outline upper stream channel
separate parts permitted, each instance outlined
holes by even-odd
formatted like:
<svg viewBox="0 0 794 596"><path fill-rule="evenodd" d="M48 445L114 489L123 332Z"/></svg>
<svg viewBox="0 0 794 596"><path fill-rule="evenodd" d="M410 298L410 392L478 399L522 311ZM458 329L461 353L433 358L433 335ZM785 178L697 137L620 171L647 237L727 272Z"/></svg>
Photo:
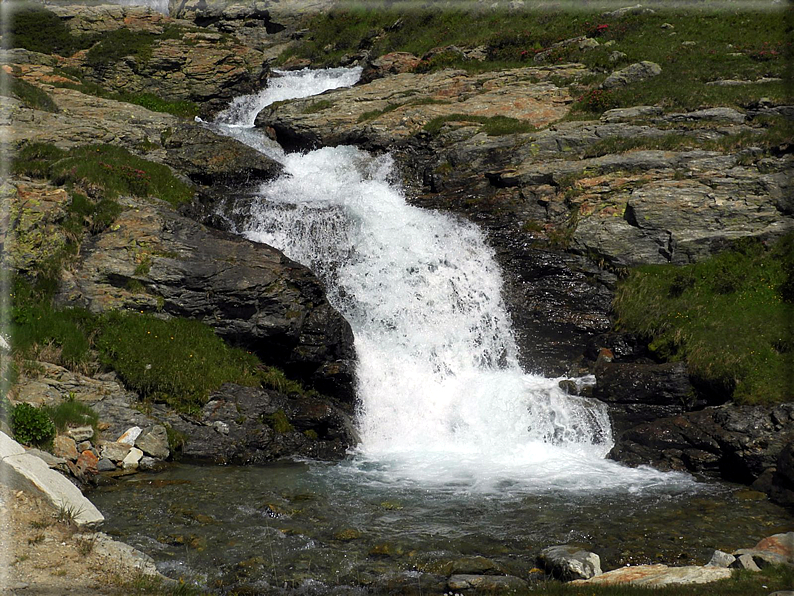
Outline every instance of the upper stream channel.
<svg viewBox="0 0 794 596"><path fill-rule="evenodd" d="M256 593L353 593L399 589L433 594L434 574L481 572L491 564L526 580L540 549L553 544L578 543L600 554L605 569L636 562L705 562L715 547L730 551L786 528L790 516L752 492L722 484L699 482L688 475L623 467L604 458L613 444L608 416L601 403L564 394L556 380L528 374L520 368L509 316L501 297L501 273L480 229L452 215L411 207L397 181L389 156L374 156L349 145L288 155L253 127L257 112L275 101L313 95L357 82L358 68L281 73L259 94L238 98L210 126L259 150L284 164L284 175L258 189L259 201L238 234L271 245L311 268L326 285L330 302L350 321L356 341L359 444L342 463L286 462L258 467L222 467L176 464L157 474L140 474L97 490L90 496L106 517L106 530L153 556L165 575L185 578L219 591L247 585Z"/></svg>

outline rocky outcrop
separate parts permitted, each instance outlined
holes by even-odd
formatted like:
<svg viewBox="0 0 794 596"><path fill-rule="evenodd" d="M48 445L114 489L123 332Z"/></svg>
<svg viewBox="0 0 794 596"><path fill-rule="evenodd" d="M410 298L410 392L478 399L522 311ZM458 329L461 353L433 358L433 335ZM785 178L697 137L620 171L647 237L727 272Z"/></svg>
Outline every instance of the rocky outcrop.
<svg viewBox="0 0 794 596"><path fill-rule="evenodd" d="M259 355L267 363L276 365L324 393L352 400L353 335L349 325L328 303L321 284L308 269L288 259L276 249L208 228L177 214L160 202L129 199L125 203L126 209L116 220L113 226L83 244L80 261L73 272L65 273L60 300L66 303L83 305L95 312L121 308L199 319L214 327L219 335L235 345L243 346Z"/></svg>
<svg viewBox="0 0 794 596"><path fill-rule="evenodd" d="M322 145L356 144L371 148L393 148L395 143L405 142L435 118L448 118L456 114L485 118L498 116L513 118L527 125L540 127L564 117L573 100L565 89L548 82L552 76L574 77L584 74L585 70L577 65L564 65L472 74L457 70L446 70L425 74L403 73L350 88L331 91L316 97L291 101L267 107L257 116L256 126L273 128L280 143L289 148Z"/></svg>
<svg viewBox="0 0 794 596"><path fill-rule="evenodd" d="M232 98L261 88L268 71L262 53L214 32L197 30L145 7L106 6L90 7L62 7L54 10L74 31L82 33L108 32L134 25L137 32L147 32L153 35L145 51L131 44L129 54L118 60L96 63L91 60L88 51L81 51L64 61L64 65L79 69L84 76L105 88L116 92L133 94L150 93L171 101L190 101L200 104L203 114L211 114L225 106Z"/></svg>
<svg viewBox="0 0 794 596"><path fill-rule="evenodd" d="M616 438L616 444L609 455L612 459L632 465L648 465L665 470L682 470L697 473L716 473L727 479L748 484L755 482L765 484L776 470L777 463L784 447L794 437L794 403L785 403L773 407L728 405L710 408L652 422L634 427Z"/></svg>
<svg viewBox="0 0 794 596"><path fill-rule="evenodd" d="M632 585L653 588L659 588L665 586L708 583L730 578L732 574L731 570L718 567L696 566L674 567L660 564L626 567L610 571L587 580L579 580L571 583L579 585Z"/></svg>
<svg viewBox="0 0 794 596"><path fill-rule="evenodd" d="M772 476L769 491L770 497L776 502L789 507L794 507L794 440L787 443L780 453L777 460L775 470Z"/></svg>

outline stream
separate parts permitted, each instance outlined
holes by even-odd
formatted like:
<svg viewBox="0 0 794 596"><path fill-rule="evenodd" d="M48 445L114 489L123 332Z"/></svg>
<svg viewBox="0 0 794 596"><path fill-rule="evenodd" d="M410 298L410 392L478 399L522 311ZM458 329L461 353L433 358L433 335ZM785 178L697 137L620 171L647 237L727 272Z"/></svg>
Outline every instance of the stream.
<svg viewBox="0 0 794 596"><path fill-rule="evenodd" d="M454 215L416 208L407 202L388 155L374 156L349 145L288 155L253 127L257 112L274 101L314 95L357 82L359 68L281 73L259 94L238 98L208 126L247 144L284 164L284 175L259 187L257 204L237 232L252 240L272 245L312 269L327 287L329 300L351 324L356 343L359 445L340 463L293 461L258 467L217 467L178 463L157 474L138 474L97 490L91 498L107 518L105 530L153 556L162 572L220 591L247 586L254 593L357 593L402 590L431 593L450 572L496 571L527 578L539 550L552 544L575 543L599 553L604 568L644 562L705 563L715 548L730 551L788 527L789 515L747 489L644 468L626 468L604 458L613 444L607 411L602 403L565 394L556 380L528 374L520 368L509 315L501 298L502 276L482 231ZM573 380L582 385L595 381L586 377Z"/></svg>

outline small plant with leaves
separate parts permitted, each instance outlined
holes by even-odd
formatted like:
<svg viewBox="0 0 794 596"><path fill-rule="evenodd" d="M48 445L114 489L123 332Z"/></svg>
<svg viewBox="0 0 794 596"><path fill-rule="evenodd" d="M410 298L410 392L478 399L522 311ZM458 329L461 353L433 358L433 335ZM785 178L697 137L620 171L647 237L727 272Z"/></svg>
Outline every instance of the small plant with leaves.
<svg viewBox="0 0 794 596"><path fill-rule="evenodd" d="M15 406L11 413L11 426L16 440L22 444L34 446L48 446L55 437L55 426L44 409L37 408L27 403L20 403Z"/></svg>

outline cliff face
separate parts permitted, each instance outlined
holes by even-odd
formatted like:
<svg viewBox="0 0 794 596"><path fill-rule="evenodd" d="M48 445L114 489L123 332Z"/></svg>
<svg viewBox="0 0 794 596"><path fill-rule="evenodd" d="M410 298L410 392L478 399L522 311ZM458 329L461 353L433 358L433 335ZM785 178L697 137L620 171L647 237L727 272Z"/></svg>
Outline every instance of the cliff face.
<svg viewBox="0 0 794 596"><path fill-rule="evenodd" d="M454 211L485 228L505 274L505 292L526 369L550 375L596 374L596 396L608 403L619 438L613 456L628 462L723 473L735 461L743 462L734 477L768 486L791 432L789 409L756 409L746 415L764 421L750 440L764 455L737 446L735 419L747 413L728 403L730 395L696 387L684 363L666 363L648 349L647 340L615 329L613 301L620 279L637 265L701 263L746 239L770 245L793 229L791 137L776 137L781 122L790 122L794 107L751 91L775 79L715 80L708 84L751 90L738 104L671 108L668 98L606 110L604 93L647 94L666 68L647 61L638 47L630 57L587 35L546 42L518 68L439 68L438 64L466 65L501 59L512 44L439 47L418 57L401 51L377 55L376 47L404 25L399 21L367 34L337 62L365 66L365 81L354 87L270 106L258 115L257 125L290 149L353 143L376 152L392 152L400 166L407 193L418 206ZM171 102L200 102L201 113L214 113L233 97L262 87L277 54L320 42L324 33L300 31L304 14L273 6L183 2L171 4L172 19L143 9L115 7L66 7L55 12L74 35L117 32L126 28L141 35L126 52L92 45L65 57L17 49L4 53L10 74L48 94L56 109L47 110L15 96L2 104L8 151L39 140L65 150L100 141L166 165L197 190L193 201L176 211L157 201L122 196L123 209L113 225L86 237L57 294L60 305L83 305L94 311L123 309L201 319L232 344L243 346L344 405L313 418L300 412L319 412L315 402L286 401L241 390L238 406L256 418L282 411L306 422L300 430L321 430L334 444L325 451L339 453L353 438L338 412L351 411L353 351L350 327L328 304L317 279L273 249L211 229L218 205L244 199L246 184L278 175L280 166L248 148L179 117L133 105L149 92ZM63 194L48 215L19 222L36 249L19 256L18 270L31 272L33 255L53 249L49 241L66 242L57 231L66 191L47 188ZM218 421L233 392L222 390L217 406L202 412L201 433ZM602 16L614 31L631 31L639 15ZM685 430L705 423L710 437L699 448ZM255 429L243 426L226 436L254 445ZM656 439L672 424L679 439L672 448ZM254 458L288 453L298 437ZM683 40L675 48L682 61L698 44ZM11 180L22 196L41 181ZM342 39L321 48L328 55L341 52ZM247 460L230 446L226 459ZM305 66L310 60L296 56L291 63ZM202 438L194 452L208 454ZM307 11L327 8L308 1ZM768 441L778 431L784 439Z"/></svg>

